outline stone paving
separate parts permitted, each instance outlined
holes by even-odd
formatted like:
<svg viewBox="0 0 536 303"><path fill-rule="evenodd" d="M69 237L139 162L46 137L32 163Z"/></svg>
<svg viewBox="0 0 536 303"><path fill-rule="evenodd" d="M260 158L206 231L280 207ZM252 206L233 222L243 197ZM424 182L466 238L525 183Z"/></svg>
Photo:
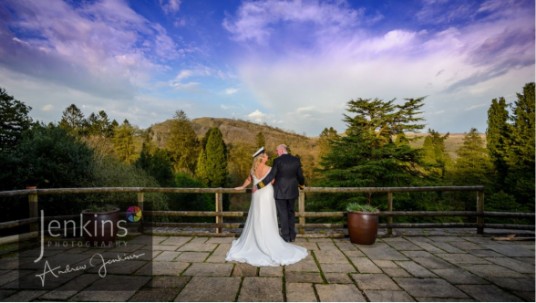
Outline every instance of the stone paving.
<svg viewBox="0 0 536 303"><path fill-rule="evenodd" d="M239 263L225 262L225 255L234 239L230 237L139 236L126 245L107 249L81 247L49 249L44 253L47 259L82 265L84 259L98 252L107 258L144 251L146 255L109 264L105 277L96 267L72 272L57 278L50 274L45 287L34 274L43 270L29 258L31 249L4 256L0 259L0 299L5 301L273 301L313 302L318 301L517 301L535 301L535 251L534 240L522 241L495 241L488 235L476 235L474 231L461 234L434 233L380 238L374 245L367 246L351 244L349 239L313 238L298 238L296 243L309 249L309 256L299 263L282 267L255 267ZM150 242L151 248L143 245Z"/></svg>

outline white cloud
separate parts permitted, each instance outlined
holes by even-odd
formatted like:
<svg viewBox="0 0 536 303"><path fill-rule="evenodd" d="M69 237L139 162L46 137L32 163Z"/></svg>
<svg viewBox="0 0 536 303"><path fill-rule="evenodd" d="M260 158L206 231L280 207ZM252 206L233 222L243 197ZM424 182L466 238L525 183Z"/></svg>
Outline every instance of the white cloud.
<svg viewBox="0 0 536 303"><path fill-rule="evenodd" d="M248 115L249 118L258 123L264 122L264 121L267 116L267 115L263 113L257 109L253 112L249 114Z"/></svg>
<svg viewBox="0 0 536 303"><path fill-rule="evenodd" d="M231 87L226 89L225 89L224 93L227 95L232 95L237 93L238 91L238 89Z"/></svg>

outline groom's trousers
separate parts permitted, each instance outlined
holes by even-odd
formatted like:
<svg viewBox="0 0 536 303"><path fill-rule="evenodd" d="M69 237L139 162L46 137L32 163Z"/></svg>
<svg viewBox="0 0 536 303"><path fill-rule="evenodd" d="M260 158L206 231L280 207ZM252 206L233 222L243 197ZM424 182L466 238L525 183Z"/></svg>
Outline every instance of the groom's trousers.
<svg viewBox="0 0 536 303"><path fill-rule="evenodd" d="M280 225L280 230L281 236L286 242L294 241L296 237L295 224L295 199L276 199L276 205L278 217Z"/></svg>

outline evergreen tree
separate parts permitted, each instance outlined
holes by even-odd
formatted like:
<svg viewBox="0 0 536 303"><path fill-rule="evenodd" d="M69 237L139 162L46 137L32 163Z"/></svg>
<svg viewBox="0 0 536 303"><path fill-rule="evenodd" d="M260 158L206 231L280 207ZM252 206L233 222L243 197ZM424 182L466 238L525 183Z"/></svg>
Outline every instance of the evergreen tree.
<svg viewBox="0 0 536 303"><path fill-rule="evenodd" d="M493 98L491 106L488 111L488 117L486 135L487 147L490 158L494 165L497 186L502 189L508 170L507 159L508 148L510 139L510 135L513 130L511 129L511 125L508 124L509 116L505 99L501 97L499 100Z"/></svg>
<svg viewBox="0 0 536 303"><path fill-rule="evenodd" d="M150 141L148 141L143 143L141 152L139 158L135 161L135 166L142 169L151 176L155 178L160 185L168 187L174 185L174 177L172 169L172 164L166 151L152 145Z"/></svg>
<svg viewBox="0 0 536 303"><path fill-rule="evenodd" d="M116 157L123 162L128 163L133 163L136 159L134 140L134 129L126 119L125 119L122 125L115 129L113 141L114 145L114 149Z"/></svg>
<svg viewBox="0 0 536 303"><path fill-rule="evenodd" d="M227 148L223 140L223 136L218 127L209 129L205 136L205 144L201 149L198 160L200 161L197 166L196 173L199 179L205 181L209 187L222 187L225 185L228 174L227 167Z"/></svg>
<svg viewBox="0 0 536 303"><path fill-rule="evenodd" d="M198 156L199 143L191 122L183 110L176 112L175 116L171 123L169 137L166 143L166 148L174 165L174 172L185 172L192 175L194 174L196 167L196 160Z"/></svg>
<svg viewBox="0 0 536 303"><path fill-rule="evenodd" d="M7 93L4 89L0 88L0 151L13 147L20 141L23 132L29 129L33 119L28 115L32 108L22 102L7 94Z"/></svg>
<svg viewBox="0 0 536 303"><path fill-rule="evenodd" d="M534 212L535 198L534 194L535 190L535 99L534 95L535 91L535 83L533 82L525 85L523 89L523 94L517 94L517 100L514 105L513 125L511 145L508 152L508 158L507 160L509 168L508 176L506 182L507 186L516 197L517 202Z"/></svg>
<svg viewBox="0 0 536 303"><path fill-rule="evenodd" d="M378 99L364 99L352 100L348 102L347 111L355 115L346 115L344 120L347 125L346 135L333 142L330 152L322 159L323 175L322 185L327 186L352 187L383 186L407 186L413 184L413 177L422 175L417 167L418 150L411 147L406 138L398 140L405 131L413 131L424 128L417 122L423 119L418 116L424 98L408 99L401 105L396 105L391 101L385 102ZM337 204L336 208L343 208Z"/></svg>
<svg viewBox="0 0 536 303"><path fill-rule="evenodd" d="M264 134L262 132L258 132L256 136L256 146L259 148L263 146L265 146L266 142Z"/></svg>
<svg viewBox="0 0 536 303"><path fill-rule="evenodd" d="M492 163L486 148L484 140L481 135L474 127L463 137L463 144L457 151L457 157L455 162L452 180L453 184L462 186L469 185L483 185L488 187L490 183L489 176L492 170ZM460 199L464 204L464 210L476 210L475 205L474 198L470 198L465 195L460 197Z"/></svg>
<svg viewBox="0 0 536 303"><path fill-rule="evenodd" d="M422 162L423 164L431 174L432 176L437 177L443 179L445 176L447 166L450 162L450 157L446 151L445 146L445 142L449 135L449 133L442 136L437 132L431 129L429 131L429 135L425 137L422 150Z"/></svg>
<svg viewBox="0 0 536 303"><path fill-rule="evenodd" d="M324 128L319 137L318 143L319 149L319 156L322 157L326 156L329 152L330 151L332 142L333 142L339 139L339 136L336 130L332 127L328 128Z"/></svg>
<svg viewBox="0 0 536 303"><path fill-rule="evenodd" d="M87 121L84 118L84 116L80 109L74 104L69 105L64 111L61 119L59 125L61 127L67 131L71 134L77 136L81 136L85 134L85 129L87 125Z"/></svg>
<svg viewBox="0 0 536 303"><path fill-rule="evenodd" d="M491 162L485 146L485 142L481 135L475 128L471 128L470 133L466 133L463 139L463 144L457 151L457 157L455 163L455 176L454 180L457 185L488 185L489 176L491 169Z"/></svg>

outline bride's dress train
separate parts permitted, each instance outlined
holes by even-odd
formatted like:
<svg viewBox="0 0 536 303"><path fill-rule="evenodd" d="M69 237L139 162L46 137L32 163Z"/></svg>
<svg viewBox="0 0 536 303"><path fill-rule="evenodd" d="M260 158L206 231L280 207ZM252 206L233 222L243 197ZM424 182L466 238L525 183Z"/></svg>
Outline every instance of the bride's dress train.
<svg viewBox="0 0 536 303"><path fill-rule="evenodd" d="M305 258L308 254L307 249L284 241L279 234L273 188L271 184L253 193L249 213L242 233L240 237L232 242L231 248L227 254L226 261L235 261L249 264L255 266L274 266L289 265L297 262ZM260 180L253 176L254 184L258 183Z"/></svg>

